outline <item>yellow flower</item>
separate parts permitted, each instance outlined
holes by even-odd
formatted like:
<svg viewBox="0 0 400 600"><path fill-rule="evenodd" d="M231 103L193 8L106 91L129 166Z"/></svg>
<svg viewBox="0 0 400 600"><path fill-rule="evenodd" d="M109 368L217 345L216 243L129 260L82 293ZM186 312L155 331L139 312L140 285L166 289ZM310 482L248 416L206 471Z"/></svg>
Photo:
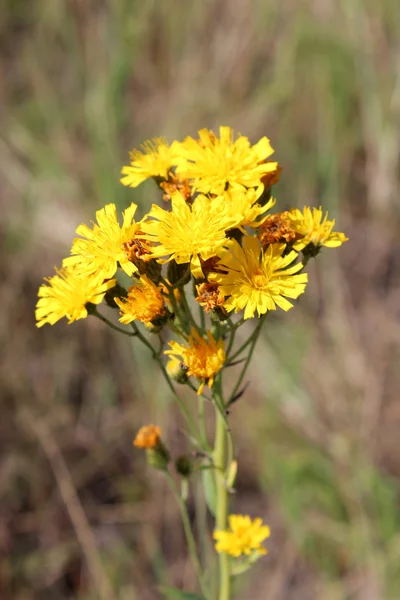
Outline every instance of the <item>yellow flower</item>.
<svg viewBox="0 0 400 600"><path fill-rule="evenodd" d="M140 223L136 223L133 218L137 207L133 202L123 213L123 223L121 227L118 222L115 204L109 204L100 210L96 212L97 224L93 222L93 230L82 223L75 232L85 239L76 238L73 243L70 257L63 260L63 266L69 266L74 265L83 274L91 274L96 273L104 279L110 279L116 272L119 264L129 276L138 270L132 261L132 254L130 244L140 232Z"/></svg>
<svg viewBox="0 0 400 600"><path fill-rule="evenodd" d="M115 298L115 301L120 308L121 314L120 322L126 324L130 323L134 320L138 320L144 323L149 323L165 315L166 311L163 297L160 291L154 283L144 274L140 279L139 283L129 288L127 298L123 299Z"/></svg>
<svg viewBox="0 0 400 600"><path fill-rule="evenodd" d="M152 256L156 258L166 257L166 262L173 259L179 264L190 263L193 275L197 278L203 277L200 258L206 260L214 256L226 241L225 231L236 226L240 215L235 217L228 214L226 203L222 197L211 200L203 196L198 196L192 205L188 204L178 191L172 196L172 211L167 211L158 206L153 205L149 214L150 220L142 223L141 228L146 233L143 237L160 244L152 249Z"/></svg>
<svg viewBox="0 0 400 600"><path fill-rule="evenodd" d="M63 317L68 319L69 324L76 320L88 317L88 312L86 306L87 303L97 304L101 303L107 290L115 286L117 280L113 279L105 282L98 277L92 276L81 277L73 268L64 268L60 270L55 270L57 274L52 277L46 279L47 284L43 284L39 289L38 295L39 299L36 306L35 314L37 322L37 327L41 327L46 323L53 325Z"/></svg>
<svg viewBox="0 0 400 600"><path fill-rule="evenodd" d="M227 205L227 211L232 217L241 215L237 226L247 226L256 227L261 224L260 217L271 208L275 205L276 201L273 197L263 206L257 203L265 188L261 185L257 189L231 188L223 193L223 197Z"/></svg>
<svg viewBox="0 0 400 600"><path fill-rule="evenodd" d="M332 248L340 246L344 242L348 240L344 233L331 232L335 224L335 220L328 221L328 213L326 212L324 218L322 208L316 208L304 207L303 213L298 209L293 209L288 213L291 223L292 228L301 238L293 246L295 250L300 251L306 246L311 243L315 246L324 246Z"/></svg>
<svg viewBox="0 0 400 600"><path fill-rule="evenodd" d="M141 427L136 436L135 440L133 441L133 445L139 448L144 449L153 449L159 444L161 436L161 427L150 424L145 426Z"/></svg>
<svg viewBox="0 0 400 600"><path fill-rule="evenodd" d="M217 341L212 336L210 331L207 331L207 339L201 337L197 331L192 329L189 339L189 346L183 346L174 341L169 342L171 349L164 352L166 355L170 355L177 365L182 363L187 369L187 376L194 376L202 381L197 393L201 394L206 383L211 388L213 384L214 377L222 368L226 359L225 350L225 345L222 339Z"/></svg>
<svg viewBox="0 0 400 600"><path fill-rule="evenodd" d="M248 515L235 515L233 514L229 516L229 530L215 530L213 536L216 541L215 547L218 553L224 552L238 558L241 554L249 555L256 551L260 554L266 554L267 550L260 544L270 536L270 528L266 525L262 525L262 518L257 518L252 521Z"/></svg>
<svg viewBox="0 0 400 600"><path fill-rule="evenodd" d="M232 129L228 127L220 127L220 138L216 137L214 133L206 129L199 131L200 141L188 137L179 146L179 155L176 161L177 165L176 171L181 177L193 180L193 188L198 191L204 193L222 194L228 185L233 186L257 187L266 173L276 171L278 163L274 162L262 162L274 152L267 137L264 137L252 147L247 137L239 136L235 141Z"/></svg>
<svg viewBox="0 0 400 600"><path fill-rule="evenodd" d="M123 167L121 173L124 177L120 180L122 184L131 187L136 187L150 177L158 177L163 179L167 179L169 170L175 163L177 144L175 143L170 146L165 138L156 138L148 141L141 145L142 151L134 149L130 153L131 165Z"/></svg>
<svg viewBox="0 0 400 600"><path fill-rule="evenodd" d="M295 274L302 269L302 262L288 267L297 258L297 252L291 251L286 256L282 256L285 244L271 244L263 254L259 241L251 236L244 236L242 242L243 248L234 240L230 241L229 250L224 250L220 253L221 263L226 269L228 273L210 273L209 279L217 282L222 293L226 296L230 296L224 303L225 309L238 311L245 309L244 318L247 319L254 316L256 310L259 316L270 310L275 310L277 305L287 312L293 305L284 297L295 298L304 292L308 278L306 273Z"/></svg>

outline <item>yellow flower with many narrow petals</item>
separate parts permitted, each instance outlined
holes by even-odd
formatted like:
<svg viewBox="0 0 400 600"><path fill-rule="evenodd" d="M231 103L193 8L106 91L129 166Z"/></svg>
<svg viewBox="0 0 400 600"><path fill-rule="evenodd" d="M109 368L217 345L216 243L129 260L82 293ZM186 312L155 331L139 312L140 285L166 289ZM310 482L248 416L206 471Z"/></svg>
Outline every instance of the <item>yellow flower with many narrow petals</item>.
<svg viewBox="0 0 400 600"><path fill-rule="evenodd" d="M122 184L131 187L136 187L148 178L153 177L167 179L169 171L175 163L177 144L176 142L170 146L165 138L154 138L156 139L146 141L142 146L142 151L134 149L130 153L131 165L123 167L121 173L124 177L120 180Z"/></svg>
<svg viewBox="0 0 400 600"><path fill-rule="evenodd" d="M149 323L160 318L165 316L166 310L163 296L161 292L153 282L144 274L138 283L129 288L127 298L123 299L115 298L116 304L120 307L121 315L120 322L127 324L135 320L138 320L144 323Z"/></svg>
<svg viewBox="0 0 400 600"><path fill-rule="evenodd" d="M135 440L133 441L133 445L139 448L144 449L154 449L159 444L161 436L161 427L157 426L151 424L141 427L136 436Z"/></svg>
<svg viewBox="0 0 400 600"><path fill-rule="evenodd" d="M335 220L328 220L328 213L326 212L324 218L322 208L316 208L304 207L303 213L298 209L293 209L288 213L291 223L291 228L302 238L295 242L293 246L295 250L300 251L306 246L311 243L315 246L324 246L332 248L341 246L343 242L348 240L344 233L334 232L332 230L335 224Z"/></svg>
<svg viewBox="0 0 400 600"><path fill-rule="evenodd" d="M260 185L257 189L231 188L225 192L222 195L227 205L227 212L233 216L241 215L241 218L239 219L238 226L247 226L256 227L260 225L262 221L261 217L263 217L265 213L275 205L276 201L273 197L263 206L257 203L257 201L263 193L264 187Z"/></svg>
<svg viewBox="0 0 400 600"><path fill-rule="evenodd" d="M101 278L94 276L89 276L81 277L79 273L73 268L64 268L60 270L56 270L57 274L50 278L46 279L46 283L41 286L38 293L39 299L36 306L35 314L37 322L37 327L41 327L46 323L53 325L65 316L69 322L88 317L88 312L86 307L87 303L98 304L102 301L106 292L117 284L115 279L104 282Z"/></svg>
<svg viewBox="0 0 400 600"><path fill-rule="evenodd" d="M298 255L294 250L282 257L285 244L272 244L263 253L259 240L250 236L244 236L242 242L243 248L233 239L229 247L220 253L221 265L226 268L227 273L210 273L209 279L217 282L221 291L225 296L229 296L223 305L228 311L233 310L237 312L244 309L244 318L247 319L254 316L256 310L259 316L270 310L275 310L277 306L286 311L294 306L286 298L297 298L305 289L308 278L306 273L297 274L302 268L302 262L289 267Z"/></svg>
<svg viewBox="0 0 400 600"><path fill-rule="evenodd" d="M213 132L206 129L199 130L199 140L188 137L179 146L179 153L176 171L182 177L193 180L192 185L195 190L204 193L222 194L228 186L258 187L265 173L276 172L278 162L263 162L274 152L267 137L263 137L253 147L246 136L239 136L235 141L232 129L228 127L220 127L220 138L216 137Z"/></svg>
<svg viewBox="0 0 400 600"><path fill-rule="evenodd" d="M257 518L252 521L248 515L229 515L229 530L215 530L213 536L216 541L215 547L218 553L226 552L234 557L238 557L242 555L249 555L255 552L266 555L267 551L261 544L264 540L270 536L270 528L266 525L262 525L262 518Z"/></svg>
<svg viewBox="0 0 400 600"><path fill-rule="evenodd" d="M182 363L187 369L186 376L194 376L201 380L201 384L198 390L198 396L202 393L205 384L212 388L215 375L222 369L226 358L225 351L225 345L222 339L216 341L208 330L207 333L207 339L200 336L196 330L192 329L189 339L189 346L183 346L174 341L169 342L171 349L164 352L166 355L170 355L172 360L178 365Z"/></svg>
<svg viewBox="0 0 400 600"><path fill-rule="evenodd" d="M137 235L140 239L140 223L134 222L134 215L138 205L133 203L123 212L123 225L118 224L116 207L113 203L108 205L96 212L97 224L93 223L93 230L82 223L75 232L83 237L76 238L73 243L70 257L63 260L63 266L75 266L83 274L97 274L107 280L115 275L119 264L129 276L138 270L136 266L131 260L132 256L130 245Z"/></svg>
<svg viewBox="0 0 400 600"><path fill-rule="evenodd" d="M152 249L152 256L158 259L174 260L179 264L190 263L193 275L199 279L203 276L200 259L206 260L214 256L217 252L227 241L225 231L233 227L237 226L240 215L233 216L229 214L225 201L222 197L211 200L203 196L198 196L192 205L188 204L178 191L172 196L172 211L167 211L153 204L149 214L149 219L141 224L142 230L146 233L143 237L159 244Z"/></svg>

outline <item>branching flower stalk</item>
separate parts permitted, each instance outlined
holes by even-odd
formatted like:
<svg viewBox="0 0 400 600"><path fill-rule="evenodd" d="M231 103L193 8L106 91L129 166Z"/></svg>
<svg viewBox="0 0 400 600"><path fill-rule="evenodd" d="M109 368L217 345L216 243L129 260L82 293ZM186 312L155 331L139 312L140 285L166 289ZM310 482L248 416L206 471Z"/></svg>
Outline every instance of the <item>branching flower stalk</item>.
<svg viewBox="0 0 400 600"><path fill-rule="evenodd" d="M185 422L188 451L184 456L172 458L159 426L148 425L141 428L134 441L135 446L146 451L148 465L164 474L178 505L196 579L195 591L200 591L202 600L231 600L234 579L248 569L267 552L262 543L271 533L261 518L231 513L231 498L240 457L236 452L229 423L230 408L245 395L248 368L268 313L280 309L287 312L306 288L308 276L304 269L310 259L318 255L323 247L337 247L347 240L345 234L333 231L335 223L317 207L270 213L277 203L270 193L282 170L278 163L270 160L273 150L265 136L254 145L244 136L235 137L230 127L220 127L219 136L206 129L201 130L197 139L189 138L169 145L162 137L146 142L140 151L131 151L131 164L122 168L124 185L134 188L148 178L153 178L160 191L161 205L152 205L141 220L137 220L137 206L133 203L125 209L120 223L115 205L111 203L98 210L92 226L80 225L70 253L59 270L40 287L36 311L37 326L53 325L64 317L70 323L92 315L116 331L144 345L159 368ZM214 519L213 541L218 558L218 579L213 581L214 570L205 554L207 543L205 530L207 509ZM215 438L209 439L205 417L207 404L214 410ZM196 498L198 532L194 528L188 509L194 487L197 491ZM191 401L178 393L178 386L184 386L195 395ZM255 323L245 340L239 330L248 322ZM127 290L118 279L121 272L132 279ZM177 591L165 588L166 597L177 597ZM229 386L223 384L223 373L229 373ZM203 491L201 507L198 492L201 483ZM112 314L106 317L100 304ZM112 313L118 314L118 325Z"/></svg>

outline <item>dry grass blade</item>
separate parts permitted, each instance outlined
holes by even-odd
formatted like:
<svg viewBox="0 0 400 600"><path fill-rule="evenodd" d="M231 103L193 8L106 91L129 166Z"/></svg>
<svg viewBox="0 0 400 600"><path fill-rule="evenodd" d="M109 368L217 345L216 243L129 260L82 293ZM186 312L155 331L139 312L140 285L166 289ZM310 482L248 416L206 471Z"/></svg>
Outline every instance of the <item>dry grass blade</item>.
<svg viewBox="0 0 400 600"><path fill-rule="evenodd" d="M34 415L29 409L25 408L19 412L18 417L24 427L34 433L42 448L50 464L62 498L86 560L88 568L101 600L116 600L109 580L102 564L102 560L97 545L96 540L76 491L70 472L57 443L49 427L44 419Z"/></svg>

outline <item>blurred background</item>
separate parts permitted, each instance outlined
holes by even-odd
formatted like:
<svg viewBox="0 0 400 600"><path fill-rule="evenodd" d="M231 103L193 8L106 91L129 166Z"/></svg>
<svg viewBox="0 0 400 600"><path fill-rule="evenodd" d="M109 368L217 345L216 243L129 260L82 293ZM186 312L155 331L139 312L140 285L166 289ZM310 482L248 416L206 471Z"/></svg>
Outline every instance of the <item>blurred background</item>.
<svg viewBox="0 0 400 600"><path fill-rule="evenodd" d="M128 151L149 137L166 135L170 141L196 134L197 128L229 125L254 141L267 134L285 171L274 191L282 208L322 204L350 239L341 249L327 250L309 264L310 284L293 311L270 318L254 360L247 394L233 407L230 419L237 441L239 468L235 511L263 517L272 527L268 554L239 582L238 600L394 600L400 598L400 433L400 232L399 187L400 107L400 10L393 0L292 0L276 3L265 0L146 0L2 0L0 11L1 82L0 169L0 285L1 393L0 446L0 600L92 600L108 596L109 600L158 600L160 583L193 590L193 579L177 509L161 475L147 469L143 454L130 446L136 430L146 422L159 422L173 452L185 452L186 444L177 410L147 353L93 319L36 330L33 316L38 286L68 252L77 224L90 221L106 202L116 202L121 210L134 200L146 211L160 196L152 181L133 191L119 184L120 169L128 160Z"/></svg>

